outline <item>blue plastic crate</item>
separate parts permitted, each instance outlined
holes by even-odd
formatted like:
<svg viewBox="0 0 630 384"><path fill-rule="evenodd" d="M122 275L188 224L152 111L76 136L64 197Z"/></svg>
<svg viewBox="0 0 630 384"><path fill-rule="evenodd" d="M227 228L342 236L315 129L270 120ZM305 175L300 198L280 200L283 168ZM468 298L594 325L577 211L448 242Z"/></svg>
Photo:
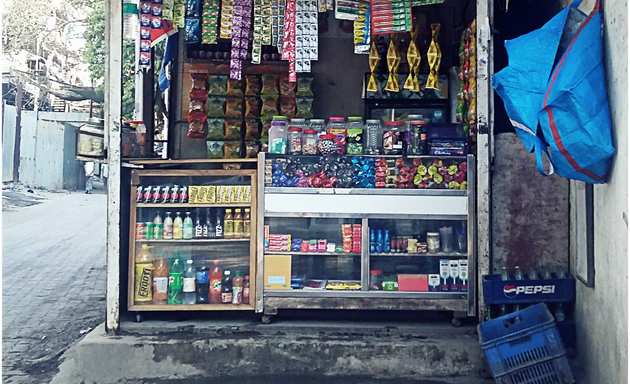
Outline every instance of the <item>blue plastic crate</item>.
<svg viewBox="0 0 630 384"><path fill-rule="evenodd" d="M503 384L566 384L575 382L567 361L561 338L554 322L554 318L544 303L541 303L478 325L478 331L481 346L496 383Z"/></svg>
<svg viewBox="0 0 630 384"><path fill-rule="evenodd" d="M525 275L525 280L515 280L512 275L510 281L502 281L499 274L483 275L483 291L484 301L486 305L492 305L531 304L543 302L569 302L575 300L575 280L572 276L562 279L555 278L551 279L531 280Z"/></svg>

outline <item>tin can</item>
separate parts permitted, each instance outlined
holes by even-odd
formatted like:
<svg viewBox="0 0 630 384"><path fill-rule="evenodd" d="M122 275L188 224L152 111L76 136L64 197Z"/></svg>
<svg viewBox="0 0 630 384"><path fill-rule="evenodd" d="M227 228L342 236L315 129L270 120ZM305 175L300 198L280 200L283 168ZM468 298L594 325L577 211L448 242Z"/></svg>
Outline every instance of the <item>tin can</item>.
<svg viewBox="0 0 630 384"><path fill-rule="evenodd" d="M178 185L174 185L171 189L170 199L170 203L178 203L179 201L179 187Z"/></svg>
<svg viewBox="0 0 630 384"><path fill-rule="evenodd" d="M170 188L169 186L163 186L161 192L161 198L160 202L163 203L167 203L169 202L170 194L169 192Z"/></svg>
<svg viewBox="0 0 630 384"><path fill-rule="evenodd" d="M163 224L155 224L154 222L153 227L153 232L152 239L157 240L159 240L163 238Z"/></svg>
<svg viewBox="0 0 630 384"><path fill-rule="evenodd" d="M154 186L152 190L152 197L151 202L154 203L159 203L160 201L161 193L160 195L160 190L161 190L160 186Z"/></svg>
<svg viewBox="0 0 630 384"><path fill-rule="evenodd" d="M145 225L145 239L149 240L153 239L154 225L154 223L152 222L146 222Z"/></svg>
<svg viewBox="0 0 630 384"><path fill-rule="evenodd" d="M182 186L181 188L180 186L179 199L178 203L187 203L188 201L187 186Z"/></svg>
<svg viewBox="0 0 630 384"><path fill-rule="evenodd" d="M136 223L136 235L135 237L137 240L146 238L146 227L145 223Z"/></svg>

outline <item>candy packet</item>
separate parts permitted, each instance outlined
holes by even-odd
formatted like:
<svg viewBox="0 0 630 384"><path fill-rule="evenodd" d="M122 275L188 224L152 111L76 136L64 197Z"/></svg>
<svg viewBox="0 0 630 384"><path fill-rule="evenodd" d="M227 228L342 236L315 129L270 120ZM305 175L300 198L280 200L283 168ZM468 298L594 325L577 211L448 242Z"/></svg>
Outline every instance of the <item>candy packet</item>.
<svg viewBox="0 0 630 384"><path fill-rule="evenodd" d="M260 146L260 144L256 142L250 141L246 141L245 144L245 157L248 158L256 158L258 154Z"/></svg>
<svg viewBox="0 0 630 384"><path fill-rule="evenodd" d="M314 95L312 91L312 83L315 78L311 75L300 75L297 80L297 87L296 96L302 96L313 97Z"/></svg>
<svg viewBox="0 0 630 384"><path fill-rule="evenodd" d="M214 96L221 95L225 95L227 92L227 76L223 75L210 75L208 81L209 82L208 91L209 94Z"/></svg>
<svg viewBox="0 0 630 384"><path fill-rule="evenodd" d="M241 138L241 131L242 121L238 120L226 119L225 122L225 137L226 139L235 140L240 140Z"/></svg>
<svg viewBox="0 0 630 384"><path fill-rule="evenodd" d="M239 141L226 141L222 144L224 144L224 149L223 158L228 159L233 159L240 158L241 146L241 142Z"/></svg>
<svg viewBox="0 0 630 384"><path fill-rule="evenodd" d="M246 119L245 122L245 139L256 139L260 138L261 133L260 126L260 121L257 119Z"/></svg>
<svg viewBox="0 0 630 384"><path fill-rule="evenodd" d="M228 97L226 99L225 116L233 118L241 118L243 114L243 99L239 98L234 98Z"/></svg>
<svg viewBox="0 0 630 384"><path fill-rule="evenodd" d="M288 75L284 75L279 77L279 84L280 96L285 97L295 97L296 95L296 83L292 82L289 81Z"/></svg>
<svg viewBox="0 0 630 384"><path fill-rule="evenodd" d="M215 117L225 117L225 98L221 97L212 96L208 98L208 116Z"/></svg>
<svg viewBox="0 0 630 384"><path fill-rule="evenodd" d="M224 142L222 141L207 141L207 158L210 159L219 159L223 158L224 152Z"/></svg>

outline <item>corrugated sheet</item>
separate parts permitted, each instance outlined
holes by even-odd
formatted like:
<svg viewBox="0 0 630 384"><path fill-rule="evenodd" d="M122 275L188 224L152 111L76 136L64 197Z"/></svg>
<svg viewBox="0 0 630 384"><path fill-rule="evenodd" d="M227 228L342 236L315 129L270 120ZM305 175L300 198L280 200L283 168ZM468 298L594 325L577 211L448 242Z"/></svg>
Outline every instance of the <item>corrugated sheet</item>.
<svg viewBox="0 0 630 384"><path fill-rule="evenodd" d="M3 114L3 142L2 165L2 181L12 181L13 177L13 161L15 140L16 114L16 107L5 104Z"/></svg>

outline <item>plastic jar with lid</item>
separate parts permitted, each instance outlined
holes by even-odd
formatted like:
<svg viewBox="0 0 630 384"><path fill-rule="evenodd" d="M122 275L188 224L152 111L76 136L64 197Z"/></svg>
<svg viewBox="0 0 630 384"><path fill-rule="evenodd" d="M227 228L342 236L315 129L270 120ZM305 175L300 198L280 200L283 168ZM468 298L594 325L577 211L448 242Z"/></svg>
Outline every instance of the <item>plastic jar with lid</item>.
<svg viewBox="0 0 630 384"><path fill-rule="evenodd" d="M301 118L292 118L289 125L295 127L299 127L303 129L303 130L308 127L305 119Z"/></svg>
<svg viewBox="0 0 630 384"><path fill-rule="evenodd" d="M292 155L297 155L302 153L302 127L290 126L288 130L288 153Z"/></svg>
<svg viewBox="0 0 630 384"><path fill-rule="evenodd" d="M286 121L275 121L275 117L273 122L272 120L270 131L269 129L269 153L278 154L286 154L287 146L287 134Z"/></svg>
<svg viewBox="0 0 630 384"><path fill-rule="evenodd" d="M377 155L381 153L382 141L382 128L380 120L376 119L371 119L366 121L365 128L366 133L365 154L370 155Z"/></svg>
<svg viewBox="0 0 630 384"><path fill-rule="evenodd" d="M382 270L370 270L370 290L382 290Z"/></svg>
<svg viewBox="0 0 630 384"><path fill-rule="evenodd" d="M363 150L364 132L363 119L360 117L349 117L347 124L347 137L346 139L347 143L346 145L347 153L351 155L361 155L364 153Z"/></svg>
<svg viewBox="0 0 630 384"><path fill-rule="evenodd" d="M309 123L309 128L316 131L318 136L322 136L322 135L326 134L326 124L324 119L311 119Z"/></svg>
<svg viewBox="0 0 630 384"><path fill-rule="evenodd" d="M405 128L405 123L401 121L387 121L385 125L382 142L383 154L388 155L401 155L406 154L406 147Z"/></svg>
<svg viewBox="0 0 630 384"><path fill-rule="evenodd" d="M438 253L440 249L440 234L437 232L427 232L426 236L427 238L427 249L428 253Z"/></svg>
<svg viewBox="0 0 630 384"><path fill-rule="evenodd" d="M326 135L320 136L319 140L317 144L317 148L319 153L326 156L333 155L338 153L338 148L337 139L336 135L328 134Z"/></svg>
<svg viewBox="0 0 630 384"><path fill-rule="evenodd" d="M317 146L318 138L317 131L313 129L306 129L303 131L302 142L302 154L311 155L317 155Z"/></svg>
<svg viewBox="0 0 630 384"><path fill-rule="evenodd" d="M327 131L328 135L333 135L336 137L337 145L337 154L345 154L346 146L346 138L347 132L345 119L342 117L331 117L327 126Z"/></svg>
<svg viewBox="0 0 630 384"><path fill-rule="evenodd" d="M420 132L421 130L419 124L424 122L424 119L422 115L409 115L406 120L406 125L409 132L409 140L408 144L407 153L411 155L416 155L423 154L420 151Z"/></svg>

